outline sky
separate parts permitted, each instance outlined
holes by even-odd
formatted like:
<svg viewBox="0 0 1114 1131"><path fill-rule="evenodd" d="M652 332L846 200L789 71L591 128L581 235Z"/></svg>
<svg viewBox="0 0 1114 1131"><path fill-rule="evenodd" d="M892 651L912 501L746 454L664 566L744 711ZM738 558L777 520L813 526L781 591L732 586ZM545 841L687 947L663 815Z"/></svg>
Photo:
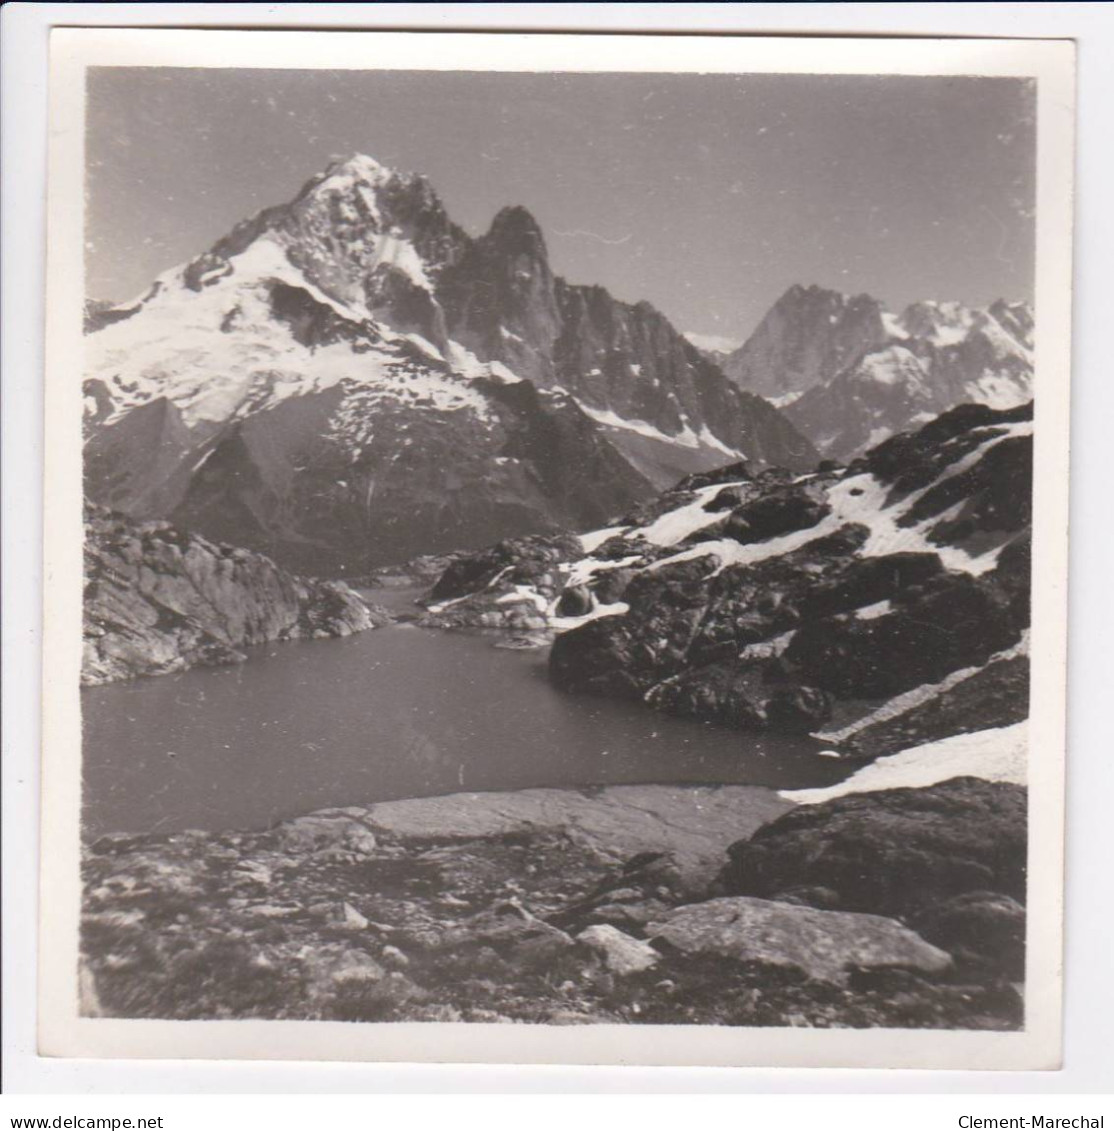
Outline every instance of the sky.
<svg viewBox="0 0 1114 1131"><path fill-rule="evenodd" d="M145 68L97 68L88 72L86 290L90 297L122 301L140 294L157 274L205 250L236 223L264 207L287 201L334 157L363 152L396 169L427 174L455 222L478 236L504 204L524 204L542 224L554 270L574 283L600 283L623 301L650 300L682 330L743 340L781 293L796 282L873 295L894 309L925 297L981 305L997 299L1031 299L1033 286L1035 163L1034 89L1027 80L966 77L651 74L565 74Z"/></svg>

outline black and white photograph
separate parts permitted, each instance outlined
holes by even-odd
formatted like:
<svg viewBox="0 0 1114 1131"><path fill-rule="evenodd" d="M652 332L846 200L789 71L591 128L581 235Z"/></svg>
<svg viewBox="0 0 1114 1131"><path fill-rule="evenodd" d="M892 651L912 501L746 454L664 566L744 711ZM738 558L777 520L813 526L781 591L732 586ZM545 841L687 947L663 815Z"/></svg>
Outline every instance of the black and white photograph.
<svg viewBox="0 0 1114 1131"><path fill-rule="evenodd" d="M587 1059L624 1055L626 1034L716 1034L723 1061L930 1066L975 1048L993 1065L1056 1058L1063 709L1063 522L1069 275L1045 250L1067 252L1071 154L1047 166L1042 96L1071 82L1070 56L1030 43L1030 70L986 44L921 67L884 42L854 47L750 46L729 66L730 41L643 67L637 41L558 66L512 37L504 68L461 48L423 66L423 45L377 36L358 65L302 39L307 57L218 50L202 64L139 52L64 64L68 165L52 164L52 318L75 347L51 367L59 575L47 729L47 826L67 830L48 876L67 876L50 991L86 1035L113 1022L158 1022L196 1056L232 1022L301 1035L326 1058L372 1031L389 1059L393 1033L453 1032L457 1050L495 1031L509 1060L540 1030Z"/></svg>

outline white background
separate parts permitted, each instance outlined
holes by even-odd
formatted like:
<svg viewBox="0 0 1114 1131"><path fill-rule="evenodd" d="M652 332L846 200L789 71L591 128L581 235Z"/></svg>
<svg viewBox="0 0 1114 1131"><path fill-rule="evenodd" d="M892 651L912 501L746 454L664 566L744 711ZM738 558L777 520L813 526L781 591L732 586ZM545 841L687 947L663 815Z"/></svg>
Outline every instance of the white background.
<svg viewBox="0 0 1114 1131"><path fill-rule="evenodd" d="M1114 1058L1114 872L1109 804L1114 797L1114 747L1106 723L1106 701L1114 691L1109 590L1114 570L1108 483L1114 482L1114 447L1106 436L1114 422L1114 366L1110 366L1113 175L1110 138L1114 130L1114 9L1105 4L862 4L144 5L9 5L3 9L3 326L4 780L3 995L4 1091L47 1094L331 1092L466 1091L617 1092L1109 1092ZM41 399L47 36L50 25L396 27L579 30L645 30L881 33L1069 37L1079 44L1079 150L1077 194L1069 741L1065 1064L1055 1073L967 1073L473 1066L62 1061L35 1057L34 994L38 805L38 649L41 582ZM64 1103L60 1099L12 1107L28 1114L167 1114L169 1128L179 1107L159 1100ZM913 1126L955 1126L956 1112L1004 1116L1012 1106L988 1098L953 1102L949 1112L903 1099L900 1118ZM1097 1115L1109 1103L1093 1100L1020 1105L1046 1114ZM860 1104L845 1111L822 1103L800 1121L847 1122L865 1117ZM283 1105L285 1126L321 1121L320 1099L309 1107ZM388 1112L366 1105L345 1110L348 1118L379 1122ZM242 1109L238 1124L255 1123L261 1112ZM534 1124L542 1113L534 1103L522 1113ZM469 1118L454 1107L447 1118Z"/></svg>

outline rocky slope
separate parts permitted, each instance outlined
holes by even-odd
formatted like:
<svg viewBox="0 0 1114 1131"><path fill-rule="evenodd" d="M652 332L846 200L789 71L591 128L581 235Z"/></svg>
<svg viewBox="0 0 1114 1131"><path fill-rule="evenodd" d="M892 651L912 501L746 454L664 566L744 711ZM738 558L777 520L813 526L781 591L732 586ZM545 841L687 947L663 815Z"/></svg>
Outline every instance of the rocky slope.
<svg viewBox="0 0 1114 1131"><path fill-rule="evenodd" d="M282 1018L378 1021L708 1024L778 1026L1010 1029L1022 1024L1022 1002L1015 984L1024 937L1023 882L1013 850L1024 841L1024 807L1016 789L966 778L928 790L897 790L790 811L765 791L739 787L648 786L467 795L322 811L262 831L101 838L84 854L83 1011L86 1015L161 1018ZM919 896L915 909L892 900L895 883L875 861L890 863ZM810 849L802 858L791 833L800 827Z"/></svg>
<svg viewBox="0 0 1114 1131"><path fill-rule="evenodd" d="M956 303L918 302L895 315L869 295L848 296L816 287L793 287L778 300L746 343L722 362L723 370L741 387L771 398L825 456L847 460L894 434L960 403L982 403L998 409L1015 407L1031 399L1033 370L1033 316L1028 304L997 302L984 309L971 309Z"/></svg>
<svg viewBox="0 0 1114 1131"><path fill-rule="evenodd" d="M552 274L542 232L524 208L503 209L483 236L471 238L450 220L429 182L359 157L334 163L291 201L244 222L197 259L163 275L133 303L88 305L85 376L87 423L86 488L90 498L140 518L167 517L182 527L265 551L285 566L320 574L356 574L415 555L480 546L505 536L596 524L685 472L744 457L756 465L812 466L816 453L787 420L761 398L737 389L651 305L619 303L600 287L575 286Z"/></svg>
<svg viewBox="0 0 1114 1131"><path fill-rule="evenodd" d="M1030 408L1003 411L972 404L953 409L913 433L895 436L846 468L833 464L805 477L771 469L753 476L743 464L695 476L597 532L581 536L512 540L454 561L432 589L424 622L445 627L483 626L558 631L550 656L551 679L567 691L641 699L654 708L738 728L812 731L846 754L870 759L957 733L1011 726L1028 713L1029 542L1032 453Z"/></svg>
<svg viewBox="0 0 1114 1131"><path fill-rule="evenodd" d="M215 543L158 522L138 523L99 507L86 506L84 558L85 609L82 683L97 684L143 675L163 674L201 665L238 662L247 658L241 649L268 641L343 636L386 622L383 614L370 608L344 584L294 577L258 553Z"/></svg>

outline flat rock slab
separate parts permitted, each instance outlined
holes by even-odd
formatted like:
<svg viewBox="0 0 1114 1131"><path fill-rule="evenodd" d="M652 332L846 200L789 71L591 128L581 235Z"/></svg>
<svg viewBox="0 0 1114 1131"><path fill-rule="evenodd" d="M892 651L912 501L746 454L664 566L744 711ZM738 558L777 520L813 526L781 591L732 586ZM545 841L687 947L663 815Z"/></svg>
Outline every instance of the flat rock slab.
<svg viewBox="0 0 1114 1131"><path fill-rule="evenodd" d="M375 804L362 811L363 820L376 831L401 838L464 839L548 830L558 831L618 862L643 852L671 853L684 878L693 882L706 880L722 866L728 845L746 837L793 806L768 789L743 786L633 785L604 787L583 791L564 789L530 789L512 792L469 793Z"/></svg>
<svg viewBox="0 0 1114 1131"><path fill-rule="evenodd" d="M846 981L851 968L898 967L938 973L950 965L950 957L895 920L867 914L817 910L813 908L746 897L734 897L679 907L660 921L648 925L647 934L651 941L659 939L686 953L723 956L742 962L755 962L800 969L811 979L839 984Z"/></svg>

